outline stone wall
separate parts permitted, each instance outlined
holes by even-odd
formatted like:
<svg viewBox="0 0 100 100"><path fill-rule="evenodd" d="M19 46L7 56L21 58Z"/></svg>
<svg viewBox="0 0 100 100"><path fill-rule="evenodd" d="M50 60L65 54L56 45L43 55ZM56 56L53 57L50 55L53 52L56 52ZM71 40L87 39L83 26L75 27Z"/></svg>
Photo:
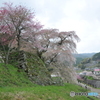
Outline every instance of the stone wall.
<svg viewBox="0 0 100 100"><path fill-rule="evenodd" d="M43 62L38 56L28 52L22 51L17 52L19 51L14 51L16 52L12 52L10 55L9 60L10 64L12 64L17 67L18 67L19 70L22 69L26 72L29 78L33 83L41 85L50 85L51 83L51 77L49 72L46 68L45 64Z"/></svg>
<svg viewBox="0 0 100 100"><path fill-rule="evenodd" d="M85 80L84 83L85 83L96 88L100 88L100 80Z"/></svg>

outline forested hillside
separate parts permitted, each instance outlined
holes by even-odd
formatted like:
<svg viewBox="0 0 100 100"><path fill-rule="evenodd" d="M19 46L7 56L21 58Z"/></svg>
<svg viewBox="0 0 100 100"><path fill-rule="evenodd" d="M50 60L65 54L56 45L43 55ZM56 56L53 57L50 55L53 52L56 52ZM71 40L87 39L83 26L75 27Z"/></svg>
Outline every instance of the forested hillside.
<svg viewBox="0 0 100 100"><path fill-rule="evenodd" d="M75 66L76 66L81 63L82 60L86 58L90 58L95 54L97 53L77 53L79 54L74 54L75 59L76 57L76 62Z"/></svg>
<svg viewBox="0 0 100 100"><path fill-rule="evenodd" d="M100 53L98 52L99 53L95 53L92 57L88 58L84 58L79 64L78 62L78 67L83 69L88 68L93 68L100 67Z"/></svg>
<svg viewBox="0 0 100 100"><path fill-rule="evenodd" d="M95 54L97 53L77 53L79 54L75 54L73 55L77 58L87 58L91 57Z"/></svg>

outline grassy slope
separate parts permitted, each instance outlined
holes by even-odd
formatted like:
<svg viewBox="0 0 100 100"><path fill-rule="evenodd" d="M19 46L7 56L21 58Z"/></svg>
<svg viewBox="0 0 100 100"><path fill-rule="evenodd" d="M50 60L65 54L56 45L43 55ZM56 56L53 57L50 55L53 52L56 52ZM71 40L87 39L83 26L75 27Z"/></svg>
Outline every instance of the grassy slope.
<svg viewBox="0 0 100 100"><path fill-rule="evenodd" d="M8 69L5 68L3 64L0 64L0 100L90 100L90 99L84 96L83 97L81 96L75 96L74 98L70 97L69 93L71 92L69 91L81 92L85 92L86 90L76 85L71 84L67 84L63 86L40 86L32 84L29 80L26 74L26 73L21 70L20 69L20 73L17 68L12 66L13 65L7 65ZM97 99L92 99L95 100Z"/></svg>
<svg viewBox="0 0 100 100"><path fill-rule="evenodd" d="M69 96L70 91L81 92L79 91L84 91L83 89L75 85L69 84L64 85L66 86L39 86L33 87L35 86L31 87L18 87L20 88L16 87L6 87L0 88L0 98L1 98L0 100L98 100L96 99L90 99L84 96L75 96L74 98Z"/></svg>
<svg viewBox="0 0 100 100"><path fill-rule="evenodd" d="M18 68L14 67L11 65L6 65L6 68L4 64L0 63L0 87L9 86L28 86L26 85L31 86L33 85L32 81L31 83L27 76L25 72L24 71L20 69L19 71Z"/></svg>
<svg viewBox="0 0 100 100"><path fill-rule="evenodd" d="M30 53L28 52L20 51L19 53L17 52L12 52L10 55L9 60L10 58L9 63L12 64L14 66L19 66L18 62L19 64L19 62L23 62L23 53L25 53L26 57L26 65L29 66L25 68L27 73L28 73L28 76L30 76L31 81L35 82L33 83L42 84L47 84L46 81L49 82L51 81L50 74L45 65L43 61L35 54Z"/></svg>

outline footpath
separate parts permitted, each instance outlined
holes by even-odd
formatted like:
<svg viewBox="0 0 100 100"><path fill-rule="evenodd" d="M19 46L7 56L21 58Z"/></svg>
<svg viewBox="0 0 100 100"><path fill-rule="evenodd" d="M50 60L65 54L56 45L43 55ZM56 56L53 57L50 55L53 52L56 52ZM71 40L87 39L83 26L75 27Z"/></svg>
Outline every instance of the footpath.
<svg viewBox="0 0 100 100"><path fill-rule="evenodd" d="M88 92L95 92L99 94L100 94L100 89L98 89L94 88L82 83L78 83L78 85L84 88L86 88L91 91ZM100 98L100 95L97 97Z"/></svg>

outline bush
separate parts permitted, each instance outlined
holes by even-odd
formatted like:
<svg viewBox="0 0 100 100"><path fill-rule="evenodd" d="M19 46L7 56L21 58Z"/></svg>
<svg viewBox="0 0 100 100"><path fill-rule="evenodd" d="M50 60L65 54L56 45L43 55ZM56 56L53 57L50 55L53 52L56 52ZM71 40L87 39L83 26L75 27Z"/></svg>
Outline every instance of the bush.
<svg viewBox="0 0 100 100"><path fill-rule="evenodd" d="M52 84L55 85L63 85L63 81L61 77L52 77Z"/></svg>
<svg viewBox="0 0 100 100"><path fill-rule="evenodd" d="M85 76L85 78L90 80L94 80L95 79L91 76Z"/></svg>

